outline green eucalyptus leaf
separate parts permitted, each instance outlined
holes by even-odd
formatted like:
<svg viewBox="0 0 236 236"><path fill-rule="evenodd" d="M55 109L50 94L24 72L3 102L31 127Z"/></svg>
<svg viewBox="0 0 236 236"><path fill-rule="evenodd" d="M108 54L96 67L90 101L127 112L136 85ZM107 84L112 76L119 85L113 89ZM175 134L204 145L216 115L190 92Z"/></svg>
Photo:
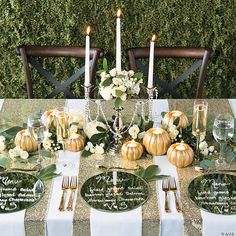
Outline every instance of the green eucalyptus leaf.
<svg viewBox="0 0 236 236"><path fill-rule="evenodd" d="M0 166L6 169L8 169L11 165L11 159L9 157L5 157L1 155L0 156Z"/></svg>
<svg viewBox="0 0 236 236"><path fill-rule="evenodd" d="M214 161L210 160L204 160L200 162L200 167L204 169L214 168L215 166L215 165Z"/></svg>
<svg viewBox="0 0 236 236"><path fill-rule="evenodd" d="M41 155L44 157L51 158L51 152L47 150L41 150Z"/></svg>
<svg viewBox="0 0 236 236"><path fill-rule="evenodd" d="M151 181L161 180L170 176L166 175L155 175L147 178L144 179L148 182L153 182Z"/></svg>
<svg viewBox="0 0 236 236"><path fill-rule="evenodd" d="M163 112L162 111L161 116L163 119L164 117L165 116L167 112Z"/></svg>
<svg viewBox="0 0 236 236"><path fill-rule="evenodd" d="M100 132L106 132L106 129L100 126L97 126L96 129Z"/></svg>
<svg viewBox="0 0 236 236"><path fill-rule="evenodd" d="M122 107L122 102L121 97L120 99L119 97L115 99L115 108L119 108Z"/></svg>
<svg viewBox="0 0 236 236"><path fill-rule="evenodd" d="M157 174L159 170L159 169L158 165L151 165L146 168L144 177L146 178L151 177Z"/></svg>
<svg viewBox="0 0 236 236"><path fill-rule="evenodd" d="M112 84L112 78L107 78L107 79L103 81L102 86L106 87Z"/></svg>
<svg viewBox="0 0 236 236"><path fill-rule="evenodd" d="M175 119L173 123L176 127L177 126L179 125L180 118L179 117Z"/></svg>
<svg viewBox="0 0 236 236"><path fill-rule="evenodd" d="M108 69L108 63L106 58L104 58L103 61L103 68L106 72Z"/></svg>
<svg viewBox="0 0 236 236"><path fill-rule="evenodd" d="M105 133L96 133L98 134L94 134L90 139L91 142L94 143L92 142L97 142L104 138L106 135Z"/></svg>
<svg viewBox="0 0 236 236"><path fill-rule="evenodd" d="M144 178L145 173L145 169L143 167L139 167L136 171L135 169L134 175L135 174L140 177L143 178Z"/></svg>
<svg viewBox="0 0 236 236"><path fill-rule="evenodd" d="M81 154L82 157L87 157L93 154L91 152L84 149Z"/></svg>
<svg viewBox="0 0 236 236"><path fill-rule="evenodd" d="M54 164L52 164L47 166L43 168L42 168L38 174L39 177L41 177L54 173L56 170L56 165Z"/></svg>
<svg viewBox="0 0 236 236"><path fill-rule="evenodd" d="M120 90L116 89L115 92L116 96L119 97L124 93Z"/></svg>
<svg viewBox="0 0 236 236"><path fill-rule="evenodd" d="M19 131L23 129L24 128L17 126L13 126L15 127L12 127L8 129L1 133L0 132L0 136L3 136L7 138L8 139L13 139Z"/></svg>
<svg viewBox="0 0 236 236"><path fill-rule="evenodd" d="M138 79L142 79L143 77L143 73L141 72L136 72L134 75L134 77Z"/></svg>

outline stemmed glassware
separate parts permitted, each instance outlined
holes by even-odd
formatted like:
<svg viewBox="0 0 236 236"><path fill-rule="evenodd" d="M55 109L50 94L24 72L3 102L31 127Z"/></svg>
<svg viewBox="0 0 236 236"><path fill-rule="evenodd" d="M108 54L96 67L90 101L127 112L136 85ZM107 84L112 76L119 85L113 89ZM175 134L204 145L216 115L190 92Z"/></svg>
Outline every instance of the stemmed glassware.
<svg viewBox="0 0 236 236"><path fill-rule="evenodd" d="M205 137L206 136L207 120L207 115L208 105L207 101L203 100L195 100L194 103L193 115L192 128L192 134L196 137L197 141L196 148L195 161L200 161L199 148L200 139Z"/></svg>
<svg viewBox="0 0 236 236"><path fill-rule="evenodd" d="M32 116L28 118L27 125L29 132L32 138L35 139L38 145L38 151L39 157L38 161L40 165L43 160L43 158L41 154L41 145L43 141L47 136L48 134L48 130L44 123L42 122L41 117L37 116Z"/></svg>
<svg viewBox="0 0 236 236"><path fill-rule="evenodd" d="M223 149L228 140L233 137L234 133L234 119L230 114L226 113L222 114L220 114L215 118L213 128L213 135L215 139L220 145L220 152L219 157L216 161L216 166L226 165L226 161L225 161Z"/></svg>
<svg viewBox="0 0 236 236"><path fill-rule="evenodd" d="M67 112L65 111L59 111L56 116L57 124L56 131L57 137L57 141L62 144L63 150L63 154L65 158L65 144L69 137L69 116Z"/></svg>

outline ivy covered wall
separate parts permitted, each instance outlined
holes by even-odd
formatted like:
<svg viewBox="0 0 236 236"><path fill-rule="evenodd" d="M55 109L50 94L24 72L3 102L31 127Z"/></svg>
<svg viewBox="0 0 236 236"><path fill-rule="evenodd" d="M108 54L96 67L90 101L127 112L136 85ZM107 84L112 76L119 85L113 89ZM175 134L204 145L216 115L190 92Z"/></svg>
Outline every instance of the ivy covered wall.
<svg viewBox="0 0 236 236"><path fill-rule="evenodd" d="M209 64L205 85L205 96L209 98L224 97L236 97L236 4L235 0L200 0L196 1L190 0L134 0L130 1L98 0L54 0L35 1L29 0L0 0L0 46L0 97L11 98L23 98L27 96L22 64L21 60L15 53L15 48L20 45L77 45L84 46L85 37L84 36L85 26L90 24L93 28L91 39L92 46L104 48L111 66L114 65L115 43L115 15L117 7L121 7L123 12L122 23L122 44L123 52L130 47L143 46L148 46L150 35L155 31L159 36L158 46L183 46L206 47L214 49L219 48L221 53L216 62ZM63 80L78 67L76 60L66 61L59 59L55 66L51 68L55 76ZM37 85L35 85L36 97L44 97L45 93L52 90L44 81L35 74ZM184 97L192 97L194 93L192 88L194 84L193 78L179 88ZM72 85L78 96L82 97L80 83L84 80L82 78ZM172 71L172 64L171 62L161 65L160 72ZM128 62L123 53L123 66L128 68Z"/></svg>

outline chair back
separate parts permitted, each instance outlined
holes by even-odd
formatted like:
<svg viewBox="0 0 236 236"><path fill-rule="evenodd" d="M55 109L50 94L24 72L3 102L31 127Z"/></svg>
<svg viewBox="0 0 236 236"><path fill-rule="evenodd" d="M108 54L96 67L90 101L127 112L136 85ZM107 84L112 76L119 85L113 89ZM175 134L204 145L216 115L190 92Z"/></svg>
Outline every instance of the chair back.
<svg viewBox="0 0 236 236"><path fill-rule="evenodd" d="M167 82L159 79L157 75L153 75L154 80L160 88L159 95L161 98L166 93L170 94L174 98L180 98L179 94L176 91L175 87L190 75L196 70L200 68L200 71L197 83L197 88L195 98L202 98L203 92L203 88L206 72L206 70L209 59L213 58L214 54L210 49L204 48L198 48L176 47L157 47L154 51L154 57L158 59L158 58L162 58L169 59L167 58L178 59L195 59L195 62L182 74L176 78L172 79L171 83L167 83ZM128 49L127 53L129 58L130 69L135 71L139 70L143 71L145 76L148 76L148 67L143 64L140 59L149 58L149 54L150 50L148 47L142 47L137 48L132 48Z"/></svg>
<svg viewBox="0 0 236 236"><path fill-rule="evenodd" d="M42 58L53 57L60 57L81 58L85 58L85 48L76 46L20 46L16 48L16 53L21 56L23 63L28 98L34 98L33 89L33 83L32 76L31 72L30 65L35 69L46 79L53 85L55 86L55 90L53 90L50 94L45 97L48 98L52 98L56 96L63 91L67 98L77 98L70 90L70 85L77 79L84 74L85 70L84 66L79 70L69 77L66 81L62 83L57 80L53 77L49 71L47 71L37 59L38 57ZM103 56L103 49L97 48L90 48L90 71L91 85L93 85L95 81L97 64L99 58Z"/></svg>

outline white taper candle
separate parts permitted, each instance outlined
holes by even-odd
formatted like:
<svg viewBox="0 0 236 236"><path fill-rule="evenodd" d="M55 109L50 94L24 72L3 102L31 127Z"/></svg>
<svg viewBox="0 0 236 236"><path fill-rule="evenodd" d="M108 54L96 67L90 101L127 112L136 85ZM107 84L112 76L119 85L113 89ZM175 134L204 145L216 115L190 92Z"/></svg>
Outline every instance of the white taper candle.
<svg viewBox="0 0 236 236"><path fill-rule="evenodd" d="M155 33L152 37L152 39L150 43L150 49L149 62L149 66L148 81L148 88L153 88L153 77L154 61L154 48L156 36Z"/></svg>
<svg viewBox="0 0 236 236"><path fill-rule="evenodd" d="M90 26L88 26L87 29L86 41L85 56L85 79L84 86L90 86L90 35L89 37L90 30Z"/></svg>
<svg viewBox="0 0 236 236"><path fill-rule="evenodd" d="M120 71L121 73L121 24L120 19L121 11L119 8L117 12L116 30L116 68L119 74Z"/></svg>

